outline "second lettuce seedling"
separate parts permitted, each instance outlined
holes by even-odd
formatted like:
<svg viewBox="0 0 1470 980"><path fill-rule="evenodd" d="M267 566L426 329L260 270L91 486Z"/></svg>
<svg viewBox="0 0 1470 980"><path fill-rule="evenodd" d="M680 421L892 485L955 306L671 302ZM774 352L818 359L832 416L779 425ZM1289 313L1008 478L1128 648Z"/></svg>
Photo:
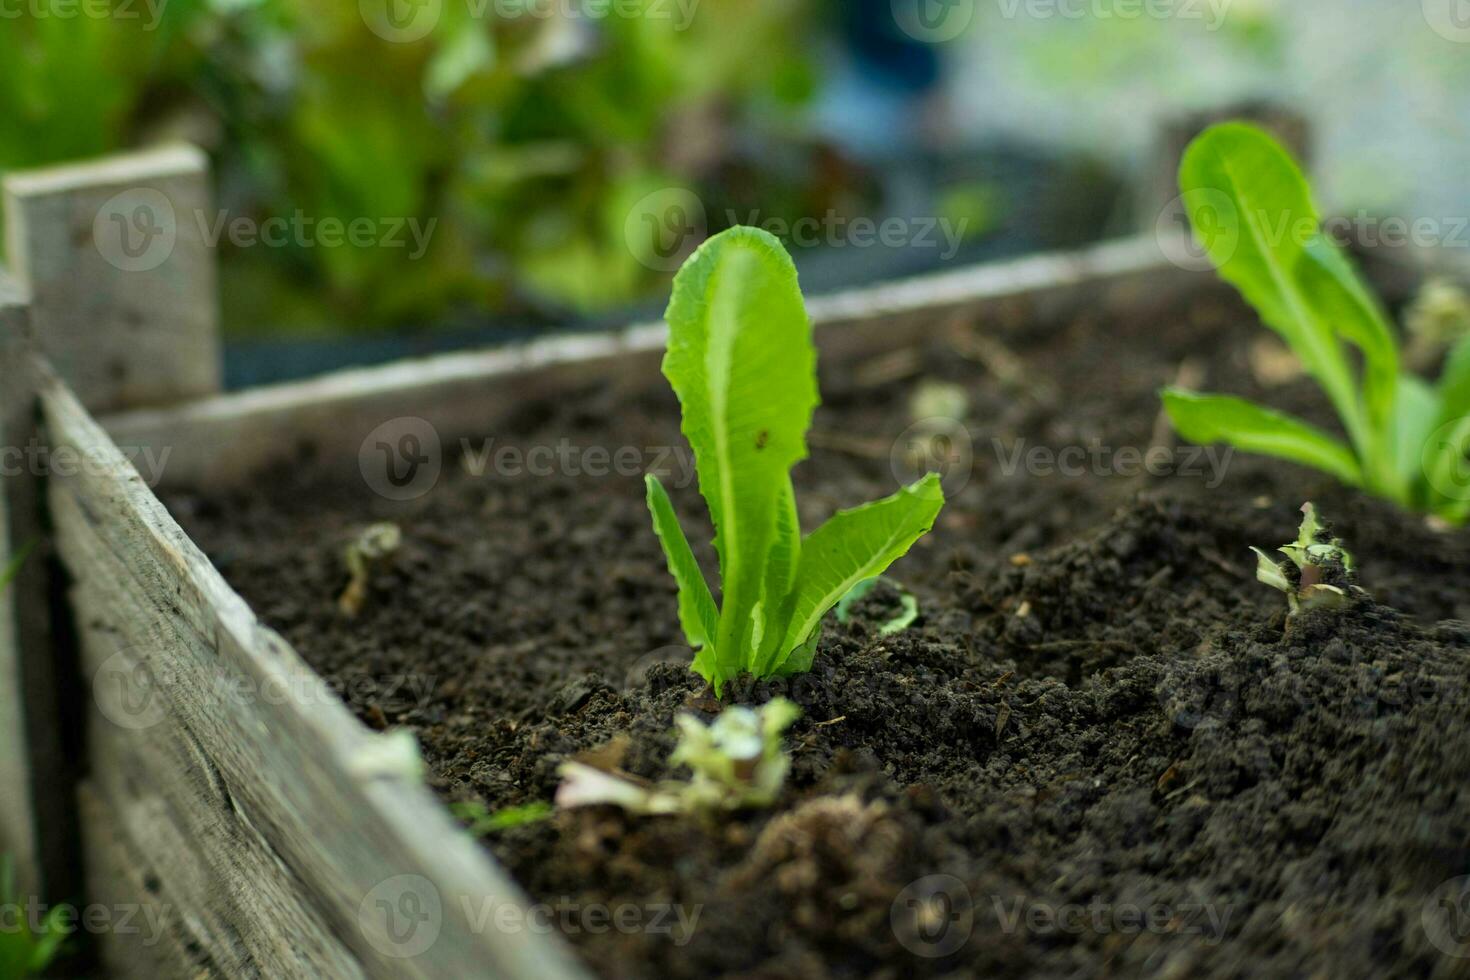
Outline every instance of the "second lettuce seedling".
<svg viewBox="0 0 1470 980"><path fill-rule="evenodd" d="M838 514L803 540L789 471L807 455L805 437L819 399L811 328L790 256L773 236L756 228L736 227L707 241L677 274L667 315L670 337L662 369L682 404L682 431L694 450L699 486L713 520L722 589L718 608L664 490L655 475L647 478L648 505L670 569L678 584L680 622L687 641L698 650L692 668L719 690L743 671L761 678L803 672L810 667L822 618L852 587L883 572L931 528L944 502L938 476L933 474L887 498Z"/></svg>
<svg viewBox="0 0 1470 980"><path fill-rule="evenodd" d="M1378 301L1362 282L1345 253L1325 234L1307 182L1287 151L1263 130L1233 122L1210 128L1189 147L1181 166L1180 185L1195 233L1218 271L1258 311L1263 321L1283 338L1327 396L1342 423L1348 443L1297 418L1233 397L1167 389L1162 398L1177 432L1195 443L1225 442L1245 450L1306 464L1408 509L1427 511L1458 525L1470 520L1470 475L1467 471L1466 444L1470 437L1470 338L1461 341L1450 355L1440 380L1433 385L1404 370L1398 342ZM1361 353L1362 370L1356 370L1349 346Z"/></svg>

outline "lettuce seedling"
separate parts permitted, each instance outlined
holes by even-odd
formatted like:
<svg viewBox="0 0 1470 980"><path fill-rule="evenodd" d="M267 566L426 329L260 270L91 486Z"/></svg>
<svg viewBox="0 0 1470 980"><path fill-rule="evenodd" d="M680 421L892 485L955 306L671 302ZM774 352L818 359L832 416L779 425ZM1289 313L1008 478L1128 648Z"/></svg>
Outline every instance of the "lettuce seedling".
<svg viewBox="0 0 1470 980"><path fill-rule="evenodd" d="M1307 503L1302 508L1303 516L1297 540L1278 549L1289 560L1285 562L1275 561L1259 548L1252 548L1258 557L1257 579L1287 594L1290 616L1315 608L1330 608L1342 605L1356 589L1353 558L1319 518L1313 504Z"/></svg>
<svg viewBox="0 0 1470 980"><path fill-rule="evenodd" d="M781 743L782 734L801 715L798 706L783 698L775 698L757 710L738 706L728 708L708 727L691 714L676 717L680 739L669 761L675 765L687 765L693 774L689 781L665 781L652 788L583 763L567 762L558 769L563 781L556 794L556 805L567 808L595 805L614 805L635 814L648 815L707 812L771 806L779 795L791 762Z"/></svg>
<svg viewBox="0 0 1470 980"><path fill-rule="evenodd" d="M1179 185L1198 240L1217 269L1288 344L1334 406L1348 443L1299 419L1238 398L1169 388L1161 396L1177 432L1195 443L1225 442L1244 450L1303 463L1408 509L1430 512L1458 525L1470 518L1465 444L1470 438L1470 337L1456 346L1437 385L1404 371L1398 342L1380 304L1359 277L1347 255L1321 230L1321 219L1302 172L1286 150L1264 131L1245 124L1229 123L1210 128L1190 145L1182 162ZM1355 370L1348 346L1361 353L1361 371Z"/></svg>
<svg viewBox="0 0 1470 980"><path fill-rule="evenodd" d="M757 229L737 226L707 241L677 274L667 315L670 334L662 369L681 402L683 433L694 450L699 487L713 521L722 592L717 608L664 489L654 475L647 477L647 502L678 591L679 620L688 643L697 650L692 668L719 691L743 671L760 678L809 670L823 616L856 584L879 575L931 528L944 502L938 476L934 473L888 498L838 514L803 540L789 471L807 455L806 436L818 398L812 330L790 256L772 235Z"/></svg>
<svg viewBox="0 0 1470 980"><path fill-rule="evenodd" d="M366 603L373 574L390 563L402 545L402 532L398 525L390 522L372 524L362 531L344 550L344 562L349 574L349 583L338 599L339 610L349 618L355 618L361 614Z"/></svg>

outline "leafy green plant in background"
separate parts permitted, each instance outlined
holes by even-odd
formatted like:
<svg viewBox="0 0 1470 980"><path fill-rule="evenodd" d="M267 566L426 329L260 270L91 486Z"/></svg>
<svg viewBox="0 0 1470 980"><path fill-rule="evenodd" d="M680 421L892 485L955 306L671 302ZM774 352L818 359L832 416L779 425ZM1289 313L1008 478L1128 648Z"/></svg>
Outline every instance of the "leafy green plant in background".
<svg viewBox="0 0 1470 980"><path fill-rule="evenodd" d="M297 0L173 0L157 6L113 0L137 16L61 18L18 9L0 32L0 171L90 157L165 138L185 138L206 147L214 157L219 206L230 220L377 221L369 241L329 243L293 233L273 247L221 245L221 285L228 330L351 328L439 319L461 308L551 313L598 310L656 293L667 275L642 264L626 242L625 221L642 196L664 187L689 186L718 214L730 156L737 131L758 119L778 126L812 90L810 59L799 30L815 3L729 0L720 4L620 3L609 16L546 16L543 5L517 17L475 4L443 3L430 34L410 43L393 43L372 32L357 4L323 4ZM759 181L758 196L767 215L786 209L818 214L827 204L804 196L824 178L813 171ZM430 231L424 253L384 244L392 224L412 219Z"/></svg>
<svg viewBox="0 0 1470 980"><path fill-rule="evenodd" d="M1226 442L1243 450L1304 463L1408 509L1427 511L1458 525L1470 518L1465 446L1470 437L1470 338L1455 346L1436 385L1404 371L1398 343L1380 304L1359 277L1345 253L1321 231L1321 219L1303 174L1283 146L1261 130L1238 122L1212 127L1188 148L1181 167L1180 186L1197 238L1218 270L1288 344L1328 398L1341 421L1347 442L1292 416L1234 397L1166 388L1162 400L1175 427L1183 437L1197 443ZM1348 347L1361 353L1362 370L1355 370Z"/></svg>
<svg viewBox="0 0 1470 980"><path fill-rule="evenodd" d="M57 906L51 909L34 931L25 914L27 906L17 893L12 858L0 855L0 906L18 917L19 921L7 921L0 930L0 980L22 980L43 975L62 953L67 934L67 906Z"/></svg>
<svg viewBox="0 0 1470 980"><path fill-rule="evenodd" d="M857 584L879 575L931 528L944 502L938 476L933 473L889 498L838 514L803 540L789 471L808 454L805 439L818 400L815 350L795 268L780 242L761 230L741 227L721 233L703 245L677 275L666 317L671 335L662 367L682 407L682 430L694 451L700 488L715 528L722 594L718 608L658 477L647 476L648 507L678 588L679 619L688 642L698 650L692 667L719 691L743 670L760 678L809 670L823 616Z"/></svg>

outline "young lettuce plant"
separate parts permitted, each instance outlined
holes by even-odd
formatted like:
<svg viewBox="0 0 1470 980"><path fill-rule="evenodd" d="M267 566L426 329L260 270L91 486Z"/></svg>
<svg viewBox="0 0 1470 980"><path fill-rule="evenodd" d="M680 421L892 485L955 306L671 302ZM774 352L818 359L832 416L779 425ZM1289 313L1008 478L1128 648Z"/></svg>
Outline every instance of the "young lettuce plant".
<svg viewBox="0 0 1470 980"><path fill-rule="evenodd" d="M1404 371L1398 342L1379 303L1359 277L1347 255L1321 230L1321 218L1302 172L1286 150L1265 132L1246 124L1228 123L1211 128L1192 143L1182 161L1179 186L1196 235L1221 277L1230 282L1287 343L1324 392L1341 420L1348 443L1299 419L1238 398L1167 388L1161 395L1176 431L1194 443L1226 442L1248 452L1284 458L1327 472L1349 485L1460 525L1470 518L1470 493L1465 446L1470 437L1470 337L1455 346L1436 385ZM1355 371L1348 346L1361 353L1362 371Z"/></svg>
<svg viewBox="0 0 1470 980"><path fill-rule="evenodd" d="M1252 548L1258 558L1257 579L1262 582L1287 594L1290 616L1294 616L1305 610L1340 607L1357 591L1353 558L1326 524L1320 520L1313 504L1307 502L1302 509L1303 516L1297 540L1277 549L1288 558L1287 562L1275 561L1259 548Z"/></svg>
<svg viewBox="0 0 1470 980"><path fill-rule="evenodd" d="M819 400L812 332L792 261L780 243L765 231L738 226L710 239L688 261L676 277L666 317L671 332L662 370L681 402L683 432L694 452L699 485L714 525L722 594L717 607L664 489L654 475L647 477L647 502L677 588L679 619L687 641L697 650L692 669L720 690L743 671L760 678L808 671L824 615L854 586L883 572L931 528L944 502L938 475L932 474L888 498L839 513L803 540L789 471L807 455L805 436Z"/></svg>
<svg viewBox="0 0 1470 980"><path fill-rule="evenodd" d="M669 762L688 766L693 775L690 781L667 781L651 787L583 763L566 761L558 770L563 780L556 794L556 804L563 808L610 804L639 815L687 814L770 806L776 801L790 766L790 759L782 746L782 734L802 713L794 703L778 696L758 709L736 706L727 708L708 726L692 715L676 716L680 738Z"/></svg>

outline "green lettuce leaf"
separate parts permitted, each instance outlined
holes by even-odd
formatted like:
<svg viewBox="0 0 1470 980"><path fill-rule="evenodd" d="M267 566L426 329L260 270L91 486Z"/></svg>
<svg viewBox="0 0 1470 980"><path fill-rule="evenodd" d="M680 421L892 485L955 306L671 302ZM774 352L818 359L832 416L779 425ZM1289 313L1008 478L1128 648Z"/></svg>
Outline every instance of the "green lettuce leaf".
<svg viewBox="0 0 1470 980"><path fill-rule="evenodd" d="M757 616L772 550L790 549L789 470L807 455L805 435L818 399L811 331L792 260L774 237L752 228L735 228L704 244L677 274L667 315L671 335L662 368L682 404L684 433L694 451L701 492L710 508L720 566L723 602L714 647L721 676L735 676L754 642Z"/></svg>
<svg viewBox="0 0 1470 980"><path fill-rule="evenodd" d="M1362 486L1363 478L1356 458L1346 446L1326 433L1298 419L1231 396L1199 394L1170 387L1162 392L1164 406L1176 430L1186 439L1201 445L1222 442L1247 451L1289 460L1328 472L1349 485Z"/></svg>
<svg viewBox="0 0 1470 980"><path fill-rule="evenodd" d="M794 590L788 600L788 612L783 616L787 624L780 644L763 651L765 669L779 670L789 653L807 642L825 615L858 583L881 574L931 528L944 502L939 475L931 474L888 498L837 514L810 535L803 544Z"/></svg>

